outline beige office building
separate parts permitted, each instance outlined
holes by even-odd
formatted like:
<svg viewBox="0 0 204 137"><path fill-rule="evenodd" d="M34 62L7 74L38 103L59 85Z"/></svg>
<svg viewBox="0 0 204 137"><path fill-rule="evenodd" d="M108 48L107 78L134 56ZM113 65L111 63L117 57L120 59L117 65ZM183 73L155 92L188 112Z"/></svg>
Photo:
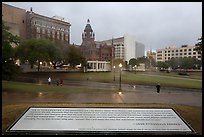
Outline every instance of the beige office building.
<svg viewBox="0 0 204 137"><path fill-rule="evenodd" d="M20 37L25 39L26 35L26 10L12 6L2 3L2 21L4 21L5 25L9 27L9 31L14 35L20 36Z"/></svg>
<svg viewBox="0 0 204 137"><path fill-rule="evenodd" d="M178 58L183 57L181 58L190 57L195 58L199 60L201 60L201 54L200 54L195 50L195 46L182 45L181 47L170 47L162 49L160 49L156 50L156 60L157 62L160 61L164 62L169 60L173 58Z"/></svg>

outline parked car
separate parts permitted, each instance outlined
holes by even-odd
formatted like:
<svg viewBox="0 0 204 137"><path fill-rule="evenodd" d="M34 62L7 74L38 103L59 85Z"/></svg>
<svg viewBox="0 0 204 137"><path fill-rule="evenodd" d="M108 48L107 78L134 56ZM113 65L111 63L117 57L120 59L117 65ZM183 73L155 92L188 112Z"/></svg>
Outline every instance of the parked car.
<svg viewBox="0 0 204 137"><path fill-rule="evenodd" d="M181 72L177 73L180 75L184 75L189 76L190 74L186 72Z"/></svg>

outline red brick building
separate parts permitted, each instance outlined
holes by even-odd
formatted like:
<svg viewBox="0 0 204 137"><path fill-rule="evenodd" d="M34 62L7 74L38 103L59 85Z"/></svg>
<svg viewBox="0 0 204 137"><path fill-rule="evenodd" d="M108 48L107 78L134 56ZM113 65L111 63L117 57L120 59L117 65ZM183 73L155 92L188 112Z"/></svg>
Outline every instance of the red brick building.
<svg viewBox="0 0 204 137"><path fill-rule="evenodd" d="M103 44L97 45L95 41L95 35L90 24L90 20L88 19L83 33L82 34L82 43L80 48L81 50L82 55L87 59L85 60L94 61L98 60L101 61L111 61L113 57L113 50L112 46L108 46L107 44Z"/></svg>
<svg viewBox="0 0 204 137"><path fill-rule="evenodd" d="M110 46L105 43L104 45L100 46L99 51L99 60L104 61L112 61L112 60L114 57L114 50L113 46Z"/></svg>
<svg viewBox="0 0 204 137"><path fill-rule="evenodd" d="M11 6L7 4L2 3L2 20L6 23L4 24L10 27L10 31L13 35L17 35L21 37L21 39L40 38L47 38L52 40L61 42L67 45L70 44L70 28L71 24L70 23L65 21L62 17L55 16L51 18L51 17L44 16L33 12L32 7L29 12L25 10L17 7Z"/></svg>
<svg viewBox="0 0 204 137"><path fill-rule="evenodd" d="M52 18L41 15L33 12L31 8L31 11L27 11L26 14L26 29L27 29L26 33L27 38L47 38L53 41L59 41L65 44L70 44L70 27L72 25L68 22L66 22L65 23L64 18L55 16Z"/></svg>

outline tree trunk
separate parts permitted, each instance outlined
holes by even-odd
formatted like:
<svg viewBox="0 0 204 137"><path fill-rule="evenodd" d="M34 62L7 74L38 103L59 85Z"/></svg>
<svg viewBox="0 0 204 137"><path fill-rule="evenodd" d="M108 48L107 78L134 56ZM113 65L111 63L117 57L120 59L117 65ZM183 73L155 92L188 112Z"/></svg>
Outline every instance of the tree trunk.
<svg viewBox="0 0 204 137"><path fill-rule="evenodd" d="M40 69L40 61L38 61L38 73Z"/></svg>
<svg viewBox="0 0 204 137"><path fill-rule="evenodd" d="M57 62L52 62L53 68L54 69L56 69L56 66Z"/></svg>

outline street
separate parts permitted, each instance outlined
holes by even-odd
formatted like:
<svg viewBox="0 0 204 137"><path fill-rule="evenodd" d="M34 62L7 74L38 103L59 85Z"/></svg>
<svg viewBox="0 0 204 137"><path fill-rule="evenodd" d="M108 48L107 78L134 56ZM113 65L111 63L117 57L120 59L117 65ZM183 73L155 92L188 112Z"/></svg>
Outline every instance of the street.
<svg viewBox="0 0 204 137"><path fill-rule="evenodd" d="M68 81L64 80L63 86L80 86L88 88L96 89L95 92L65 92L67 91L61 92L48 92L50 91L42 92L43 91L35 92L17 92L19 91L13 92L3 92L2 99L3 103L26 102L53 102L76 103L154 103L175 104L180 104L194 106L202 106L202 90L187 89L177 88L161 87L161 92L159 93L156 92L156 87L152 86L122 84L122 90L120 95L118 92L119 84L111 83L105 83L89 81ZM98 89L110 89L110 92L106 91L102 92L96 90ZM42 80L40 84L44 84L47 82ZM50 86L56 86L55 83Z"/></svg>

